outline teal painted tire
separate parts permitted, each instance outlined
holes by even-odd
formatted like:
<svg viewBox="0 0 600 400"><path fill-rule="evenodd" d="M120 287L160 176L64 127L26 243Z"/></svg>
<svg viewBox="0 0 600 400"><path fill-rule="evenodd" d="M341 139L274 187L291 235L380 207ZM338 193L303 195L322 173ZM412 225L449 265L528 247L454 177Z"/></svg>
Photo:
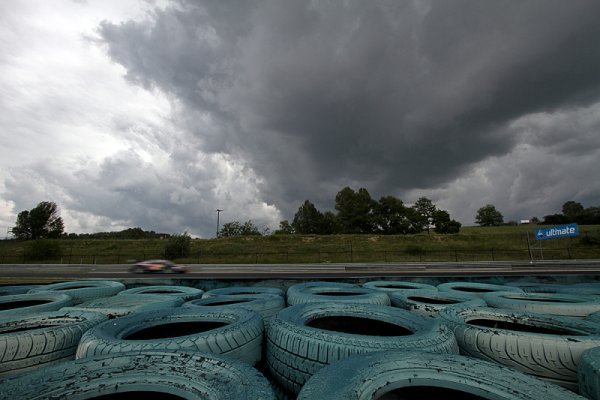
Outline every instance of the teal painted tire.
<svg viewBox="0 0 600 400"><path fill-rule="evenodd" d="M63 308L63 310L73 310L92 311L101 313L112 319L113 318L122 317L137 312L141 312L155 310L160 310L177 307L185 303L180 297L143 294L145 295L129 294L131 295L120 295L96 299L85 302L72 307Z"/></svg>
<svg viewBox="0 0 600 400"><path fill-rule="evenodd" d="M341 282L319 281L311 281L307 282L299 283L289 286L286 292L286 302L290 297L294 297L297 293L305 290L309 288L323 288L327 287L340 288L353 288L357 287L357 285Z"/></svg>
<svg viewBox="0 0 600 400"><path fill-rule="evenodd" d="M600 298L600 284L596 283L576 283L578 284L565 285L561 285L558 289L558 293L570 294L583 295L597 296L597 298Z"/></svg>
<svg viewBox="0 0 600 400"><path fill-rule="evenodd" d="M600 324L600 312L596 312L594 313L588 314L585 318L585 320L598 324Z"/></svg>
<svg viewBox="0 0 600 400"><path fill-rule="evenodd" d="M53 311L17 317L0 318L0 377L6 377L30 371L37 368L74 359L79 340L86 331L107 319L104 315L92 312L77 312Z"/></svg>
<svg viewBox="0 0 600 400"><path fill-rule="evenodd" d="M581 354L586 350L600 345L600 325L573 318L547 315L522 311L482 307L478 308L446 309L437 314L453 331L459 346L461 354L496 362L526 373L566 387L572 390L577 390L577 368Z"/></svg>
<svg viewBox="0 0 600 400"><path fill-rule="evenodd" d="M472 296L451 292L444 292L436 290L416 289L418 290L407 290L397 291L389 294L392 306L434 318L442 310L449 307L478 307L487 305L483 299L479 298L473 298Z"/></svg>
<svg viewBox="0 0 600 400"><path fill-rule="evenodd" d="M580 394L581 394L590 399L596 400L600 400L600 347L596 347L584 351L581 355L578 371L578 385Z"/></svg>
<svg viewBox="0 0 600 400"><path fill-rule="evenodd" d="M185 399L222 399L235 400L240 399L275 400L274 394L264 376L250 366L231 358L204 353L170 352L146 352L144 353L111 355L75 360L51 367L34 373L4 381L0 388L0 398L17 400L116 398Z"/></svg>
<svg viewBox="0 0 600 400"><path fill-rule="evenodd" d="M495 292L524 292L521 288L510 286L491 284L472 282L449 282L438 285L437 287L439 291L449 292L462 294L480 298L484 296L485 294Z"/></svg>
<svg viewBox="0 0 600 400"><path fill-rule="evenodd" d="M253 295L260 294L277 295L283 297L284 295L283 291L278 288L257 286L255 287L251 286L247 287L243 286L235 286L231 287L221 288L210 290L204 293L203 298L207 298L219 296L232 295Z"/></svg>
<svg viewBox="0 0 600 400"><path fill-rule="evenodd" d="M526 293L558 293L561 287L565 285L545 283L531 282L510 281L505 283L505 285L510 286L517 287L521 289Z"/></svg>
<svg viewBox="0 0 600 400"><path fill-rule="evenodd" d="M315 303L292 306L284 309L271 320L267 330L267 363L272 376L284 389L297 394L308 379L322 367L353 355L384 350L415 349L440 353L457 353L458 349L454 336L446 326L431 318L422 317L400 309L369 304L347 303Z"/></svg>
<svg viewBox="0 0 600 400"><path fill-rule="evenodd" d="M525 293L503 292L486 293L483 298L490 307L517 310L554 315L581 318L585 318L586 316L595 312L600 312L600 302L593 296L582 296L570 294L554 293Z"/></svg>
<svg viewBox="0 0 600 400"><path fill-rule="evenodd" d="M5 317L13 317L42 312L56 311L63 307L67 307L73 304L71 297L65 294L48 292L44 293L31 293L2 296L0 298L0 318Z"/></svg>
<svg viewBox="0 0 600 400"><path fill-rule="evenodd" d="M69 295L73 300L74 304L78 304L87 301L102 297L109 297L115 295L121 291L125 290L125 286L121 282L97 280L84 280L80 281L74 281L64 282L46 285L30 290L29 293L36 293L49 291L63 293Z"/></svg>
<svg viewBox="0 0 600 400"><path fill-rule="evenodd" d="M307 287L303 289L295 291L290 294L288 292L287 302L288 306L300 304L317 303L358 303L384 305L390 305L390 300L387 292L366 288L356 286L351 288L341 287Z"/></svg>
<svg viewBox="0 0 600 400"><path fill-rule="evenodd" d="M185 351L196 351L228 355L253 365L261 360L261 348L264 329L262 319L258 313L242 309L236 310L202 310L190 308L169 309L136 313L102 323L85 333L81 339L76 355L77 359L99 355L116 354L126 352L140 352L152 350Z"/></svg>
<svg viewBox="0 0 600 400"><path fill-rule="evenodd" d="M203 290L196 288L184 286L158 285L154 285L150 286L145 286L132 288L121 291L118 295L156 295L181 298L184 302L200 298L205 294Z"/></svg>
<svg viewBox="0 0 600 400"><path fill-rule="evenodd" d="M276 295L258 294L252 295L222 295L213 297L198 299L186 302L182 305L183 309L187 307L194 308L198 307L208 309L214 307L218 307L226 309L235 308L233 309L241 308L258 312L265 323L285 307L285 300L280 296Z"/></svg>
<svg viewBox="0 0 600 400"><path fill-rule="evenodd" d="M362 286L366 288L388 292L394 292L408 290L418 290L422 289L427 290L438 290L435 286L427 284L407 281L388 281L381 280L377 281L372 281L364 283Z"/></svg>
<svg viewBox="0 0 600 400"><path fill-rule="evenodd" d="M302 400L324 399L333 400L403 399L460 399L553 400L584 399L563 388L493 363L452 354L428 354L417 351L387 351L356 356L335 363L320 370L304 385L297 399Z"/></svg>
<svg viewBox="0 0 600 400"><path fill-rule="evenodd" d="M12 285L10 286L0 286L0 296L23 294L28 293L30 290L35 289L41 286L42 285Z"/></svg>

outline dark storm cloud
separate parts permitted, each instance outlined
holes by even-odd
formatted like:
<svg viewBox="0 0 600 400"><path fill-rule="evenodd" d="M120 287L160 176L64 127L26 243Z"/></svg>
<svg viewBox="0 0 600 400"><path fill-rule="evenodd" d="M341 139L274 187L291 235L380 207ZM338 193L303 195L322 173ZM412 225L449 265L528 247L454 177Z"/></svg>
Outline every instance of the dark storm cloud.
<svg viewBox="0 0 600 400"><path fill-rule="evenodd" d="M113 60L125 66L129 80L147 87L156 86L182 102L180 123L198 136L204 151L225 152L244 159L266 181L260 185L266 200L290 212L305 198L328 205L337 191L347 184L367 187L372 194L383 195L416 188L431 188L456 178L474 164L492 156L508 155L522 139L507 125L526 114L587 106L600 98L599 1L473 1L404 2L392 1L286 2L265 0L249 2L178 2L142 22L102 23L100 33ZM541 135L542 147L551 136Z"/></svg>

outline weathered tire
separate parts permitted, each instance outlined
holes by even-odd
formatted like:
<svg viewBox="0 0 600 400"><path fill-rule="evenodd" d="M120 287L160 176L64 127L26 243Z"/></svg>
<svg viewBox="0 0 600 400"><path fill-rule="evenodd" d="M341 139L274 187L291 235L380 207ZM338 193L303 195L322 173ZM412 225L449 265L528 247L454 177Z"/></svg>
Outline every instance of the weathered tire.
<svg viewBox="0 0 600 400"><path fill-rule="evenodd" d="M99 281L88 280L84 281L74 281L64 282L46 285L30 290L29 293L36 293L49 291L63 293L69 295L73 300L74 304L77 304L97 298L112 296L125 289L125 287L121 282L97 280Z"/></svg>
<svg viewBox="0 0 600 400"><path fill-rule="evenodd" d="M412 399L475 398L517 400L562 400L583 398L563 388L493 363L452 354L427 354L417 351L387 351L356 356L337 362L318 371L303 387L297 399L302 400L324 399L333 400L360 400L386 398Z"/></svg>
<svg viewBox="0 0 600 400"><path fill-rule="evenodd" d="M565 285L561 285L557 290L558 293L570 294L585 295L596 296L600 299L600 284L596 283L576 283L578 284Z"/></svg>
<svg viewBox="0 0 600 400"><path fill-rule="evenodd" d="M201 298L204 293L203 290L196 288L184 286L175 286L165 285L161 286L155 285L157 286L145 286L132 288L121 291L118 295L157 295L181 298L184 302L196 299Z"/></svg>
<svg viewBox="0 0 600 400"><path fill-rule="evenodd" d="M438 285L437 287L439 291L458 293L472 296L473 297L483 297L484 294L494 292L523 292L523 290L517 287L501 285L481 283L471 282L449 282Z"/></svg>
<svg viewBox="0 0 600 400"><path fill-rule="evenodd" d="M14 295L19 294L24 294L33 289L40 287L40 285L14 285L12 286L0 286L0 296Z"/></svg>
<svg viewBox="0 0 600 400"><path fill-rule="evenodd" d="M600 324L600 312L596 312L594 313L588 314L585 318L585 320L598 324Z"/></svg>
<svg viewBox="0 0 600 400"><path fill-rule="evenodd" d="M600 347L595 347L582 352L578 368L578 385L580 394L581 394L590 399L596 400L600 400Z"/></svg>
<svg viewBox="0 0 600 400"><path fill-rule="evenodd" d="M357 287L357 285L341 282L319 281L311 281L291 285L287 290L286 294L287 298L294 295L298 292L303 291L308 288L327 288L331 287L336 288L353 288Z"/></svg>
<svg viewBox="0 0 600 400"><path fill-rule="evenodd" d="M0 376L5 377L14 375L43 366L74 359L77 346L82 335L89 329L107 319L104 315L92 312L72 312L55 311L28 315L20 317L10 317L0 318Z"/></svg>
<svg viewBox="0 0 600 400"><path fill-rule="evenodd" d="M181 306L185 308L188 307L195 308L199 307L209 309L213 307L218 307L226 309L233 308L241 308L258 312L265 323L285 307L285 300L280 296L276 295L258 294L252 295L224 295L213 297L198 299L186 302Z"/></svg>
<svg viewBox="0 0 600 400"><path fill-rule="evenodd" d="M176 296L144 295L131 294L129 295L120 295L96 299L76 305L77 306L63 308L63 310L76 310L100 312L109 318L113 318L125 316L135 312L141 312L155 310L160 310L170 308L177 307L184 303L182 299Z"/></svg>
<svg viewBox="0 0 600 400"><path fill-rule="evenodd" d="M454 332L462 354L496 362L561 385L577 391L577 366L582 352L589 348L600 346L600 326L579 319L512 310L483 307L471 309L445 309L438 314Z"/></svg>
<svg viewBox="0 0 600 400"><path fill-rule="evenodd" d="M293 393L298 393L303 384L319 369L329 364L356 354L385 350L408 349L421 349L426 351L442 353L457 353L458 349L455 339L447 327L436 320L412 314L404 310L368 304L348 303L315 303L288 307L272 318L267 330L267 363L272 375L282 387Z"/></svg>
<svg viewBox="0 0 600 400"><path fill-rule="evenodd" d="M219 296L230 295L249 295L262 294L277 295L282 297L285 295L281 289L270 287L264 287L260 286L252 287L235 286L233 287L229 287L210 290L204 293L203 298L207 298Z"/></svg>
<svg viewBox="0 0 600 400"><path fill-rule="evenodd" d="M474 298L468 295L450 292L442 292L435 290L418 289L416 290L405 290L388 293L392 306L404 309L424 315L432 317L436 316L440 311L448 307L471 307L486 306L486 302L480 298Z"/></svg>
<svg viewBox="0 0 600 400"><path fill-rule="evenodd" d="M594 296L583 296L555 293L522 293L498 292L485 294L483 298L490 307L510 309L561 316L566 316L578 318L584 318L589 314L600 311L600 304Z"/></svg>
<svg viewBox="0 0 600 400"><path fill-rule="evenodd" d="M20 316L28 314L43 312L54 311L59 310L60 308L69 306L73 304L71 297L65 294L45 292L47 293L34 293L0 296L0 318L5 317Z"/></svg>
<svg viewBox="0 0 600 400"><path fill-rule="evenodd" d="M438 290L435 286L427 284L407 281L385 281L381 280L379 281L372 281L364 283L362 286L366 288L383 291L389 292L393 292L407 290L418 290L422 289L429 290Z"/></svg>
<svg viewBox="0 0 600 400"><path fill-rule="evenodd" d="M288 294L287 301L288 306L300 304L315 303L325 302L330 303L334 302L339 303L362 303L367 304L390 305L390 299L386 292L366 288L356 287L351 288L339 287L308 287L301 290L297 290L291 294Z"/></svg>
<svg viewBox="0 0 600 400"><path fill-rule="evenodd" d="M557 293L563 285L546 283L528 282L510 281L505 283L505 285L510 286L517 287L521 289L526 293Z"/></svg>
<svg viewBox="0 0 600 400"><path fill-rule="evenodd" d="M234 310L202 310L190 308L177 308L164 310L136 313L100 324L87 332L81 339L76 355L77 359L98 355L116 354L130 351L137 352L152 350L187 351L197 351L228 355L251 364L257 363L261 358L261 345L264 328L262 319L258 313L244 309Z"/></svg>
<svg viewBox="0 0 600 400"><path fill-rule="evenodd" d="M247 399L276 400L267 381L258 371L243 363L227 357L204 353L168 352L146 352L142 353L102 356L77 360L50 367L34 373L4 381L0 388L0 398L16 400L69 399L112 398L143 398L229 399Z"/></svg>

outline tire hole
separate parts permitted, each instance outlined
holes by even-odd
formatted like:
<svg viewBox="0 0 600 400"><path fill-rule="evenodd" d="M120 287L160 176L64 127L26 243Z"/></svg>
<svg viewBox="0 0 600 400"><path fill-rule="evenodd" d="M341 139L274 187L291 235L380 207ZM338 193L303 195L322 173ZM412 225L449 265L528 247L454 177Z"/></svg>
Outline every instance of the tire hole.
<svg viewBox="0 0 600 400"><path fill-rule="evenodd" d="M51 303L51 301L47 300L24 300L22 301L16 301L12 302L0 303L0 311L3 310L7 310L19 308L35 306L38 305Z"/></svg>
<svg viewBox="0 0 600 400"><path fill-rule="evenodd" d="M311 327L331 331L353 334L375 336L405 336L413 334L413 332L401 326L374 319L348 316L332 316L328 317L317 318L310 321L305 325Z"/></svg>
<svg viewBox="0 0 600 400"><path fill-rule="evenodd" d="M52 289L56 291L72 290L77 289L96 288L96 286L88 285L83 285L81 286L73 286L60 288Z"/></svg>
<svg viewBox="0 0 600 400"><path fill-rule="evenodd" d="M497 329L501 329L520 332L540 333L545 334L561 335L582 336L583 334L573 331L556 327L546 327L523 324L516 322L487 319L473 319L466 321L468 324L483 327Z"/></svg>
<svg viewBox="0 0 600 400"><path fill-rule="evenodd" d="M491 292L495 292L499 290L476 287L456 287L452 289L454 290L466 292L483 293Z"/></svg>
<svg viewBox="0 0 600 400"><path fill-rule="evenodd" d="M460 302L458 301L449 299L435 298L416 296L408 296L407 299L418 302L430 304L456 304Z"/></svg>
<svg viewBox="0 0 600 400"><path fill-rule="evenodd" d="M202 306L219 306L235 304L250 302L252 300L232 300L230 301L221 301L212 303L202 304Z"/></svg>
<svg viewBox="0 0 600 400"><path fill-rule="evenodd" d="M410 400L433 399L458 400L483 400L486 398L459 390L439 387L417 386L410 386L401 388L388 392L377 398L377 400Z"/></svg>
<svg viewBox="0 0 600 400"><path fill-rule="evenodd" d="M376 285L376 287L380 288L399 289L415 289L415 286L406 285L396 284L391 284L387 285L383 284L384 285Z"/></svg>
<svg viewBox="0 0 600 400"><path fill-rule="evenodd" d="M194 321L192 322L179 322L159 325L146 328L135 332L123 338L125 340L149 340L184 336L208 331L222 327L227 325L227 323L220 322L200 321Z"/></svg>
<svg viewBox="0 0 600 400"><path fill-rule="evenodd" d="M182 397L178 396L172 394L159 392L149 391L130 391L126 392L116 393L87 398L87 400L126 400L138 398L142 398L145 400L186 400Z"/></svg>
<svg viewBox="0 0 600 400"><path fill-rule="evenodd" d="M334 296L338 297L347 296L352 296L363 295L367 293L357 292L351 292L341 291L339 292L317 292L313 293L316 295L323 296Z"/></svg>
<svg viewBox="0 0 600 400"><path fill-rule="evenodd" d="M183 292L176 290L147 290L139 293L150 294L180 294Z"/></svg>

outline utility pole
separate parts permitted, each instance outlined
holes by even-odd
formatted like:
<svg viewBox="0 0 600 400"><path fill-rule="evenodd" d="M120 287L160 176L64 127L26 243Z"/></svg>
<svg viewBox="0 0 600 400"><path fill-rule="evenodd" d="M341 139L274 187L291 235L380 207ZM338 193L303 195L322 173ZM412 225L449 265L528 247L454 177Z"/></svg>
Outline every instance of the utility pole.
<svg viewBox="0 0 600 400"><path fill-rule="evenodd" d="M217 227L216 236L218 239L219 235L219 222L220 212L224 211L225 210L219 209L216 210L217 214Z"/></svg>

